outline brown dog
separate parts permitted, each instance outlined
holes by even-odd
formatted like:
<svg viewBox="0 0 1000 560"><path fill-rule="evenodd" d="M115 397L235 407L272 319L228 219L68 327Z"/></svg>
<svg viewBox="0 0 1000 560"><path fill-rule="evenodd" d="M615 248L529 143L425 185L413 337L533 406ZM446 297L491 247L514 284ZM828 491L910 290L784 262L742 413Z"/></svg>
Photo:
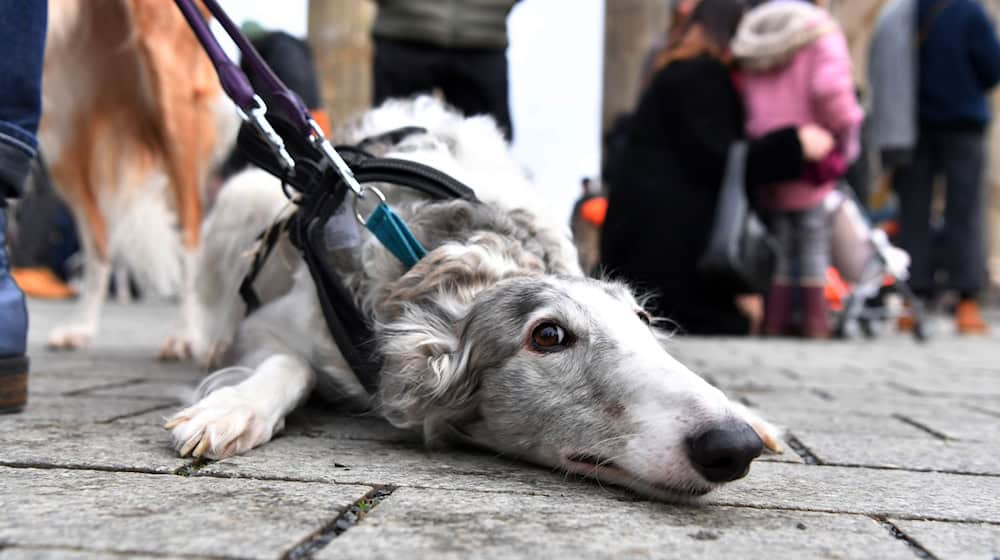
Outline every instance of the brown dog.
<svg viewBox="0 0 1000 560"><path fill-rule="evenodd" d="M162 0L51 0L43 88L43 116L39 134L43 151L50 164L53 179L76 217L85 259L85 280L78 318L50 333L50 347L75 348L86 345L97 332L101 307L106 296L112 263L119 260L130 268L143 285L165 295L179 291L183 310L181 330L163 344L161 358L180 358L189 354L188 330L194 254L198 246L202 212L202 190L214 160L230 146L236 129L236 115L224 97L210 62L172 1Z"/></svg>

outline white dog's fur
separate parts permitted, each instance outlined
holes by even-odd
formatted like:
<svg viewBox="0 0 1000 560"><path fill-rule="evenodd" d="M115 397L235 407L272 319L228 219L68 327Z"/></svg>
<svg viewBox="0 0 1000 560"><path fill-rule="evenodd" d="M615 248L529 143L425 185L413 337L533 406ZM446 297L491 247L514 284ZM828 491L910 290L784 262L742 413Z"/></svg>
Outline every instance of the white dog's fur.
<svg viewBox="0 0 1000 560"><path fill-rule="evenodd" d="M622 484L647 494L671 497L702 494L718 485L700 475L687 456L690 438L724 424L751 425L770 448L775 448L773 429L670 357L638 301L623 284L584 279L565 227L545 216L545 208L529 207L545 197L528 183L491 119L483 117L464 119L427 97L389 103L369 113L337 140L350 143L402 126L419 125L429 132L404 139L385 155L429 164L473 187L482 205L458 201L430 202L388 185L381 187L430 253L408 271L366 232L359 247L337 262L361 309L373 318L378 352L384 362L377 396L369 398L327 333L310 275L295 250L282 240L258 280L265 305L240 323L243 307L234 292L250 262L246 255L255 238L288 207L277 181L256 170L233 179L225 188L205 226L199 285L204 343L196 349L204 360L229 367L212 375L199 387L199 402L178 412L167 424L179 454L217 458L242 453L269 440L283 425L285 416L315 389L328 398L351 399L373 409L395 425L421 431L428 441L462 440L530 461Z"/></svg>

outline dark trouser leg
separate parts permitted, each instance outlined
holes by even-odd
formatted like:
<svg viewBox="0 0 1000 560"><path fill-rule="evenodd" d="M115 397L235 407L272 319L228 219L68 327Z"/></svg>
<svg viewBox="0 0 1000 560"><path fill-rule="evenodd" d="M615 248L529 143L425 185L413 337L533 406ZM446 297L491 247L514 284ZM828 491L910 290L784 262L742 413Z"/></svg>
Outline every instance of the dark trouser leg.
<svg viewBox="0 0 1000 560"><path fill-rule="evenodd" d="M933 264L932 239L930 226L931 206L936 168L936 162L931 133L921 130L921 137L911 163L896 169L893 176L893 187L899 198L900 210L900 224L899 245L911 255L911 285L915 292L924 297L930 296L933 292L934 269Z"/></svg>
<svg viewBox="0 0 1000 560"><path fill-rule="evenodd" d="M489 49L456 49L449 56L450 71L446 82L443 86L447 101L467 115L487 114L493 116L509 141L514 137L509 105L508 78L508 63L505 50Z"/></svg>
<svg viewBox="0 0 1000 560"><path fill-rule="evenodd" d="M938 147L947 182L946 191L945 224L946 262L949 275L948 287L960 293L964 299L977 296L982 288L985 274L984 241L983 223L984 219L983 178L985 161L984 148L984 133L975 131L951 131L940 133Z"/></svg>
<svg viewBox="0 0 1000 560"><path fill-rule="evenodd" d="M828 307L825 297L826 272L830 261L830 220L824 207L821 205L797 214L797 232L799 240L798 253L798 261L800 265L800 282L803 306L803 334L809 338L827 338L829 334Z"/></svg>
<svg viewBox="0 0 1000 560"><path fill-rule="evenodd" d="M800 284L804 286L824 286L826 282L826 271L830 264L831 236L830 219L824 207L821 205L797 214L797 234L798 240L797 255L800 268Z"/></svg>
<svg viewBox="0 0 1000 560"><path fill-rule="evenodd" d="M780 336L789 334L791 326L792 284L793 273L791 269L790 253L793 248L794 238L791 225L791 216L781 211L773 215L770 221L770 227L779 245L778 263L776 268L774 281L766 296L763 329L765 335Z"/></svg>
<svg viewBox="0 0 1000 560"><path fill-rule="evenodd" d="M438 48L414 43L375 38L374 45L373 78L374 83L373 104L378 105L389 99L410 97L420 93L431 93L438 84L434 83L433 66L440 56Z"/></svg>

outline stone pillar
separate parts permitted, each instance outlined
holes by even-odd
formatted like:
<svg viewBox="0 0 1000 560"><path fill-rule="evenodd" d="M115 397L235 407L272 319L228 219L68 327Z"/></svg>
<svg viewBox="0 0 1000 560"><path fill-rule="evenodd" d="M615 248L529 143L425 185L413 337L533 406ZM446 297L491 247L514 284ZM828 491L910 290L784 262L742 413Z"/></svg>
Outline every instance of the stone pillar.
<svg viewBox="0 0 1000 560"><path fill-rule="evenodd" d="M368 108L371 104L372 88L371 68L372 52L370 29L375 13L375 2L360 0L310 0L309 5L308 40L314 52L317 68L320 75L324 101L334 129L346 119Z"/></svg>
<svg viewBox="0 0 1000 560"><path fill-rule="evenodd" d="M602 129L606 130L615 117L622 113L633 109L640 92L640 76L643 60L653 42L666 30L668 13L665 0L605 0L604 83L603 92Z"/></svg>

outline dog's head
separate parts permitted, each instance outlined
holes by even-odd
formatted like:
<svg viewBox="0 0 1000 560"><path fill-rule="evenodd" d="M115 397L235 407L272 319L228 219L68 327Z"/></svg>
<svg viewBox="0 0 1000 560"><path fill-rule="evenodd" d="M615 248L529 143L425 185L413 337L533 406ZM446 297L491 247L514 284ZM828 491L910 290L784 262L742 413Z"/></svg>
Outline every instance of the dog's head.
<svg viewBox="0 0 1000 560"><path fill-rule="evenodd" d="M387 299L390 309L379 329L387 364L381 390L383 413L398 425L422 428L429 441L452 435L513 456L627 486L646 494L672 498L704 494L721 484L742 477L765 446L776 448L771 428L678 362L663 349L662 337L630 290L620 283L546 275L513 247L504 248L502 238L488 238L439 248L413 269Z"/></svg>

